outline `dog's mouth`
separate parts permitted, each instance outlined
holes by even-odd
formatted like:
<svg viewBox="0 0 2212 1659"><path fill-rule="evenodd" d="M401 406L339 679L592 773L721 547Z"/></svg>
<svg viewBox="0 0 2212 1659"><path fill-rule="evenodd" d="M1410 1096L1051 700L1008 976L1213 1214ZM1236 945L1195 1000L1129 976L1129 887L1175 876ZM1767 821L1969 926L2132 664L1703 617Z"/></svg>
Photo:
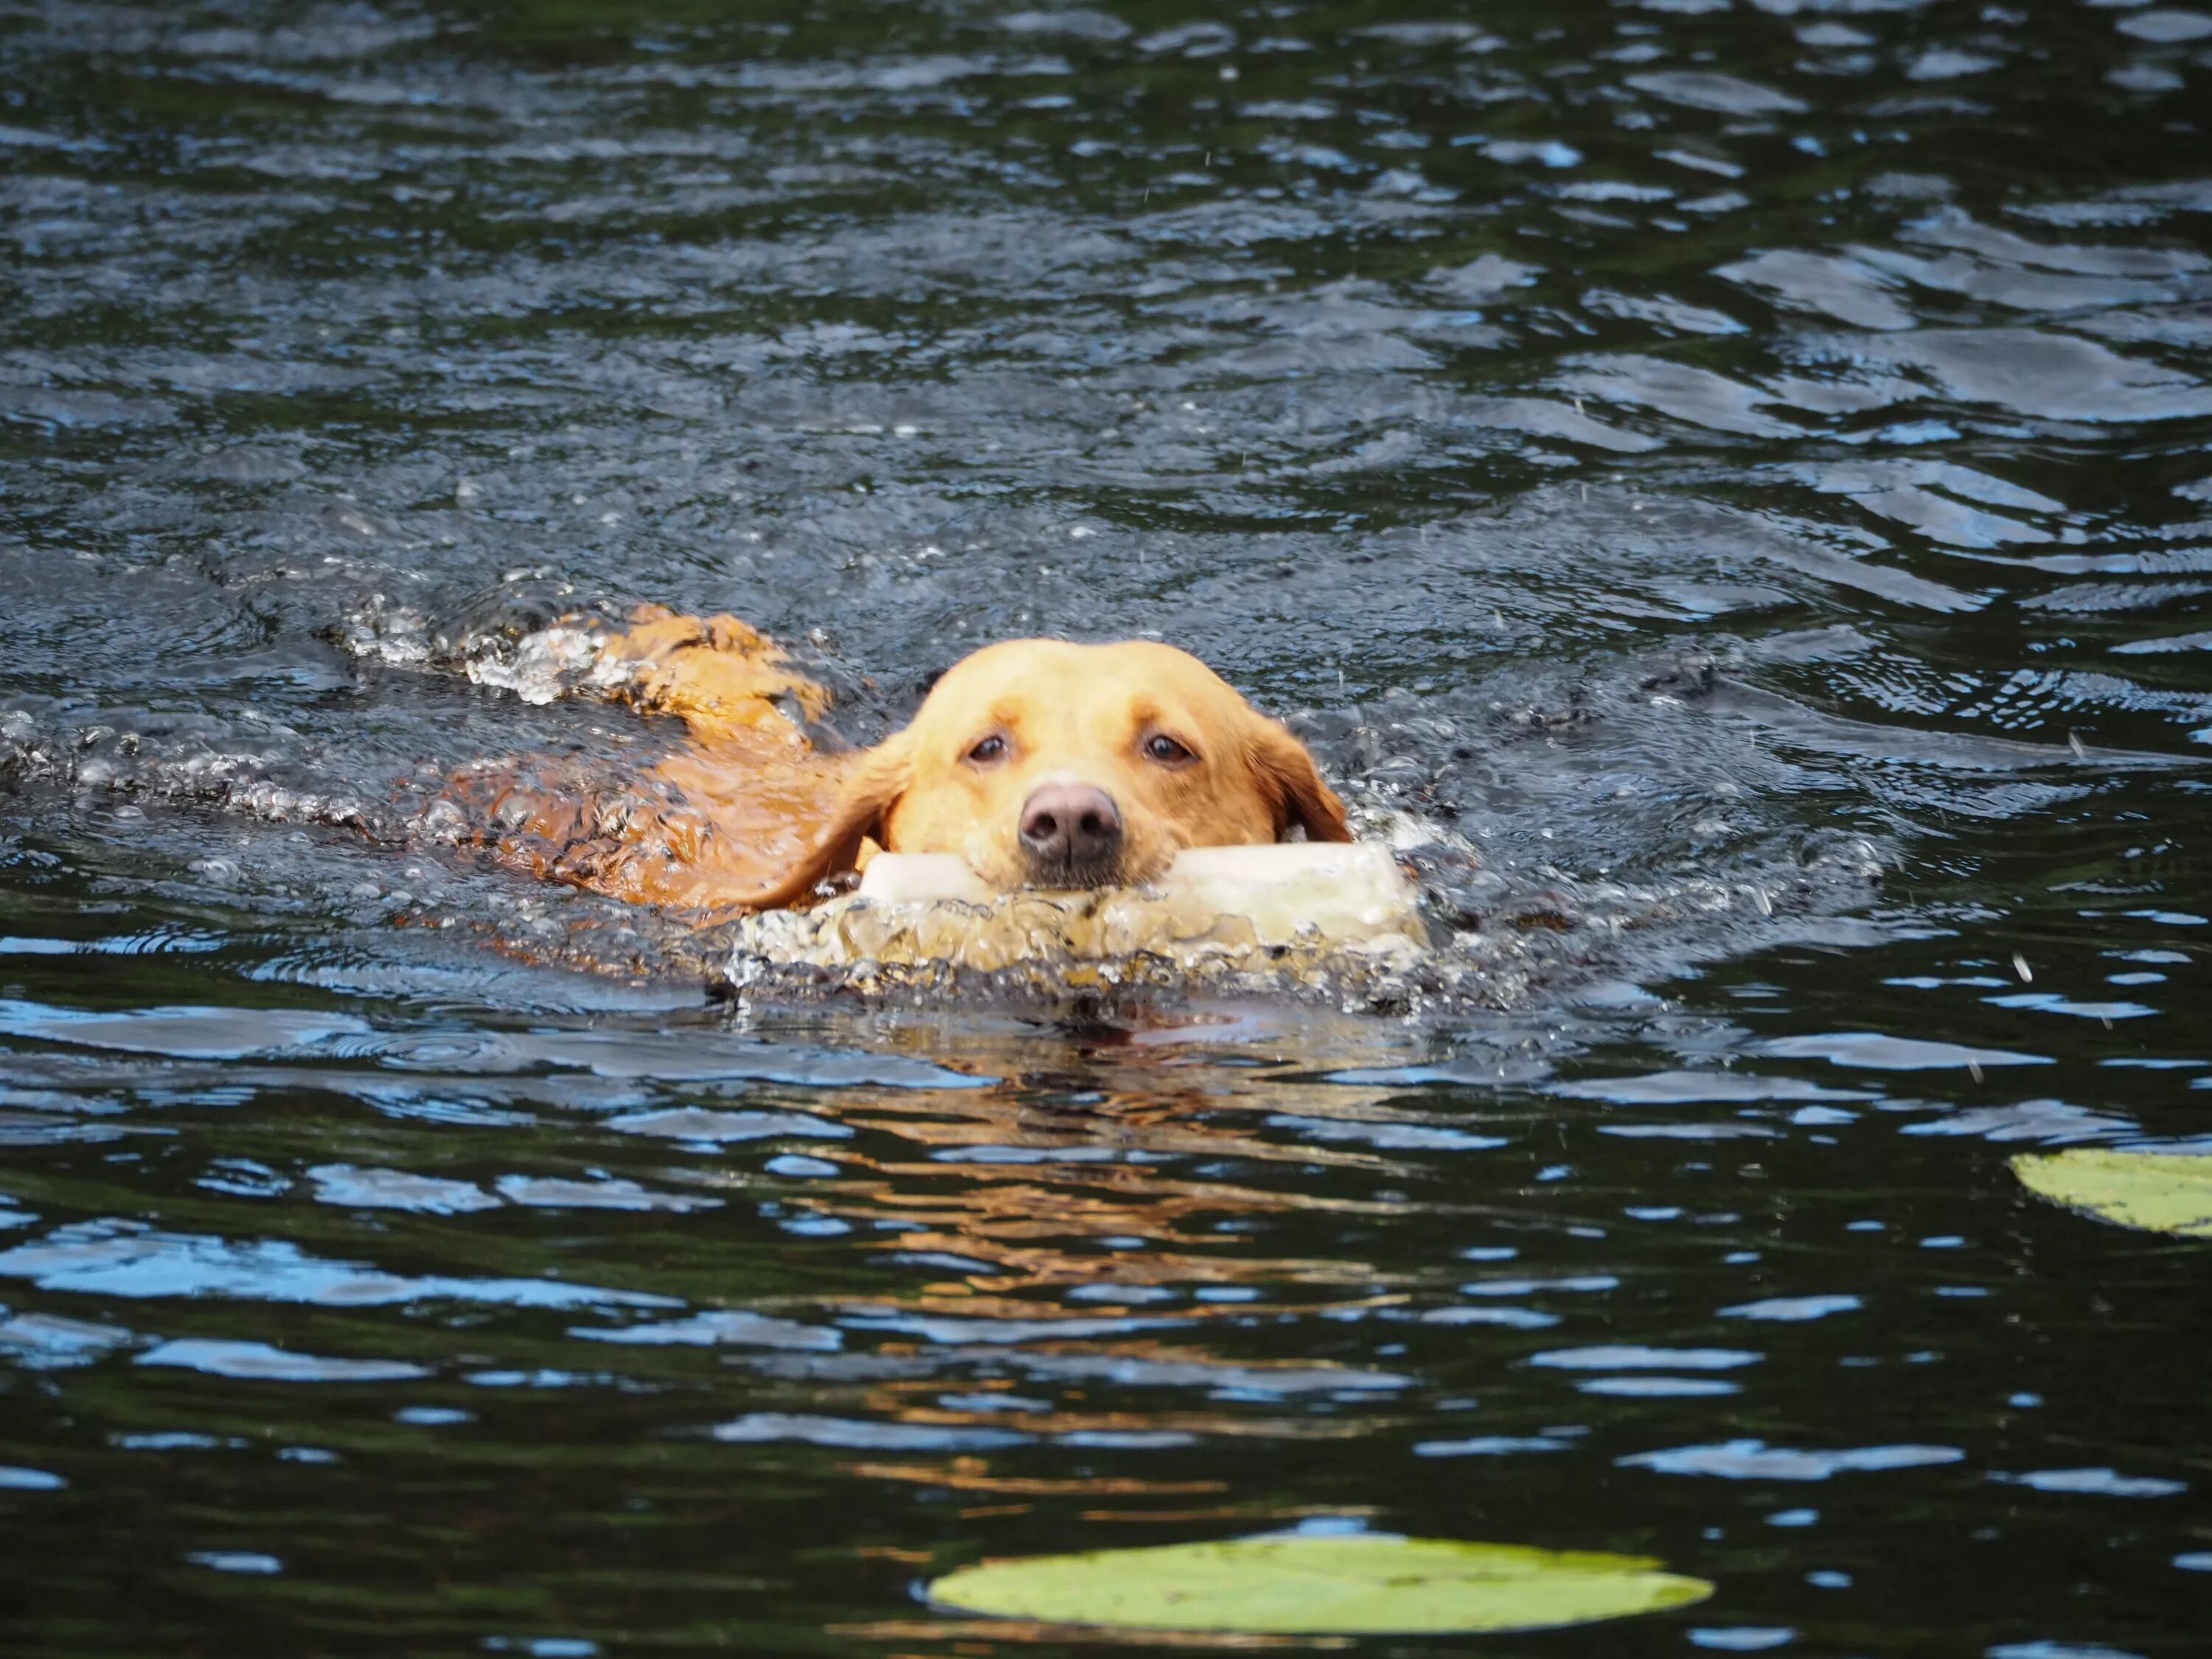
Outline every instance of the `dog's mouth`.
<svg viewBox="0 0 2212 1659"><path fill-rule="evenodd" d="M1086 860L1052 860L1030 857L1024 860L1024 886L1039 890L1085 890L1126 884L1127 877L1122 859L1115 857Z"/></svg>

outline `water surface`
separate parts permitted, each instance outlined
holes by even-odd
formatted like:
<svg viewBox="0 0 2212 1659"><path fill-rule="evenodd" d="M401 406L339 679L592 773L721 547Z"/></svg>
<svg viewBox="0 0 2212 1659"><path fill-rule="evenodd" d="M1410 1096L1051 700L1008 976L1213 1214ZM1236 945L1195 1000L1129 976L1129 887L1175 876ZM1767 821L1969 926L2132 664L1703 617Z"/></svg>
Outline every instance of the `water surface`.
<svg viewBox="0 0 2212 1659"><path fill-rule="evenodd" d="M94 5L0 6L0 1645L27 1655L1080 1651L1087 1638L938 1618L917 1585L981 1557L1336 1526L1650 1553L1718 1586L1701 1607L1595 1629L1378 1651L2163 1657L2201 1651L2212 1581L2206 1246L2111 1230L2027 1196L2005 1158L2077 1142L2208 1148L2212 648L2212 15L2183 6L1668 0L1618 6L757 4ZM614 775L670 734L542 690L506 641L568 605L731 609L793 643L866 742L967 646L1014 633L1155 634L1194 648L1310 738L1364 826L1422 866L1456 988L1379 1013L1296 1005L712 1004L677 922L530 884L444 845L420 814L450 768L527 752Z"/></svg>

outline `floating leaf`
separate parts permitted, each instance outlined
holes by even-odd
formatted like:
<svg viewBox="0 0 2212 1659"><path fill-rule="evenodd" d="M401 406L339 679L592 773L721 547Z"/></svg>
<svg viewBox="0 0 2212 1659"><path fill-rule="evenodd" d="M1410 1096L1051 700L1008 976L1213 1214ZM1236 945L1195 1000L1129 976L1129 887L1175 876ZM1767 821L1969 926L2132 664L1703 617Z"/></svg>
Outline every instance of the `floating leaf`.
<svg viewBox="0 0 2212 1659"><path fill-rule="evenodd" d="M2012 1169L2022 1182L2040 1196L2120 1225L2187 1237L2212 1237L2212 1156L2074 1148L2051 1154L2024 1154L2011 1159Z"/></svg>
<svg viewBox="0 0 2212 1659"><path fill-rule="evenodd" d="M929 1586L933 1603L963 1611L1060 1623L1197 1632L1323 1634L1425 1634L1522 1630L1572 1625L1687 1605L1707 1598L1714 1588L1702 1580L1668 1573L1644 1558L1367 1534L1284 1534L1216 1542L992 1561L957 1571Z"/></svg>

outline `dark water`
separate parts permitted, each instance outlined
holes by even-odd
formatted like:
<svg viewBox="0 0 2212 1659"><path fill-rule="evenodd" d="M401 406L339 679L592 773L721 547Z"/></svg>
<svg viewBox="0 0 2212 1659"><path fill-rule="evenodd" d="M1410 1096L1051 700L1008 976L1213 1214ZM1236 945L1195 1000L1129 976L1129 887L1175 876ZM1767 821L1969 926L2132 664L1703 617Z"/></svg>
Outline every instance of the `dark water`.
<svg viewBox="0 0 2212 1659"><path fill-rule="evenodd" d="M1308 1522L1651 1553L1718 1585L1703 1607L1577 1632L1369 1647L1409 1653L2185 1656L2212 1641L2211 1253L2042 1206L2006 1170L2018 1151L2094 1140L2208 1146L2212 686L2212 15L2184 7L1831 0L1440 6L535 3L236 4L0 5L0 562L6 599L0 733L0 1647L12 1655L1076 1651L1065 1633L938 1620L915 1586L981 1556L1230 1536ZM447 766L540 749L613 770L665 738L609 709L526 699L441 666L436 641L549 610L561 591L738 611L802 647L865 740L968 644L1019 631L1172 637L1302 724L1372 833L1431 865L1433 912L1481 993L1395 1018L1162 1004L1096 1017L974 1006L717 1010L678 965L680 930L481 867L421 833L413 812Z"/></svg>

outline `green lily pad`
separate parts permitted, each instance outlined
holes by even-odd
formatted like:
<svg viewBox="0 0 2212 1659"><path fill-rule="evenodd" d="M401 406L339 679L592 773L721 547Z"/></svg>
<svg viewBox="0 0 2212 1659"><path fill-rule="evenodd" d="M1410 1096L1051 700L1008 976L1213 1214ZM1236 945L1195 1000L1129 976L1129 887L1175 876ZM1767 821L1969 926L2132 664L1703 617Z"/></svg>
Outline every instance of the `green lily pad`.
<svg viewBox="0 0 2212 1659"><path fill-rule="evenodd" d="M2074 1148L2054 1153L2014 1156L2010 1164L2020 1181L2040 1196L2119 1225L2187 1237L2212 1238L2212 1156Z"/></svg>
<svg viewBox="0 0 2212 1659"><path fill-rule="evenodd" d="M1433 1634L1523 1630L1573 1625L1689 1605L1712 1595L1711 1583L1659 1571L1660 1563L1645 1558L1368 1534L1283 1534L1215 1542L991 1561L953 1572L929 1586L928 1595L940 1607L1055 1623L1257 1634Z"/></svg>

